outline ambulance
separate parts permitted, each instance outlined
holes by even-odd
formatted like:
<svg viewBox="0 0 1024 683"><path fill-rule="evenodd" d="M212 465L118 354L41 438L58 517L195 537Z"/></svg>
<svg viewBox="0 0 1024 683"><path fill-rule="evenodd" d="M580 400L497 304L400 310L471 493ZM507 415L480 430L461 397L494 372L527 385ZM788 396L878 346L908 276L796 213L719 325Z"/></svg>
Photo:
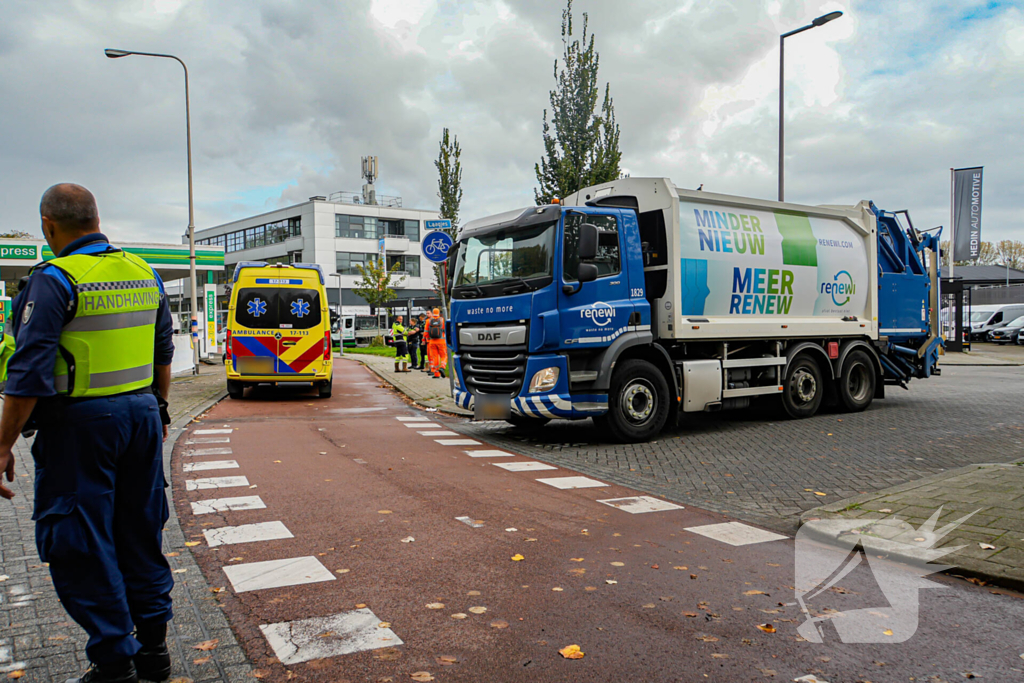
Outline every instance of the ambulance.
<svg viewBox="0 0 1024 683"><path fill-rule="evenodd" d="M234 270L226 334L226 359L227 389L231 399L241 399L247 386L262 384L304 384L316 387L321 398L329 398L332 392L333 364L331 349L331 326L323 272L317 264L270 264L263 262L239 262Z"/></svg>

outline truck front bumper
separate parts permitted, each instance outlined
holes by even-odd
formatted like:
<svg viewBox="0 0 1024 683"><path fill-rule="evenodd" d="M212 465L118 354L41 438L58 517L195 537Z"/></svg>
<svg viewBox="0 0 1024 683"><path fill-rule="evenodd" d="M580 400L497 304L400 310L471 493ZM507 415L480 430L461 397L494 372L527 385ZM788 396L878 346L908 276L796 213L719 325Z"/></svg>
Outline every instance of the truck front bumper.
<svg viewBox="0 0 1024 683"><path fill-rule="evenodd" d="M571 394L569 388L569 379L566 357L557 355L546 355L542 356L532 356L528 359L523 385L518 395L511 398L511 412L522 416L564 419L582 419L602 415L607 412L607 394ZM456 404L468 410L472 410L474 406L474 395L466 390L459 356L454 356L453 367L457 381L452 393L453 398ZM552 391L540 393L529 393L529 385L534 374L550 367L559 367L559 379Z"/></svg>

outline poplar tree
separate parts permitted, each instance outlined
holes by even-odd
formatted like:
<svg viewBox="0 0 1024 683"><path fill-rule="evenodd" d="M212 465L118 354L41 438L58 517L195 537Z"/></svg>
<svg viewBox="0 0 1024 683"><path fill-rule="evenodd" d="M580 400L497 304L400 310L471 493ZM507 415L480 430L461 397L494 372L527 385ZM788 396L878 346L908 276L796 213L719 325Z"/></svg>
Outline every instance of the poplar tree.
<svg viewBox="0 0 1024 683"><path fill-rule="evenodd" d="M462 185L461 149L456 135L450 134L449 128L444 128L439 145L439 156L434 162L438 172L438 197L440 201L439 211L440 217L451 221L451 228L444 230L455 240L457 236L460 207L463 194ZM443 268L439 265L434 265L435 281L438 285L439 291L445 288Z"/></svg>
<svg viewBox="0 0 1024 683"><path fill-rule="evenodd" d="M600 111L596 111L600 97L598 81L599 59L594 37L588 30L588 14L583 12L582 39L574 39L571 0L562 14L561 34L563 45L562 69L557 58L554 63L555 89L549 92L550 110L544 109L543 120L544 157L534 168L539 187L535 189L535 199L538 205L549 203L552 198L562 198L584 187L620 178L619 126L616 122L610 84L606 83Z"/></svg>

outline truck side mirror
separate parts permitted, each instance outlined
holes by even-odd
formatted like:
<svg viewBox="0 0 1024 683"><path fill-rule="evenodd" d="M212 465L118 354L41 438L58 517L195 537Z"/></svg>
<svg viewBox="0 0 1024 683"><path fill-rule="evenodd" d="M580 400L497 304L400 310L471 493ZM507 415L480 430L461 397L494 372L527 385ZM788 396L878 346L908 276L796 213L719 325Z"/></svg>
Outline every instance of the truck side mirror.
<svg viewBox="0 0 1024 683"><path fill-rule="evenodd" d="M598 239L598 229L594 224L584 223L579 227L578 250L578 257L581 262L591 260L595 258L597 253Z"/></svg>
<svg viewBox="0 0 1024 683"><path fill-rule="evenodd" d="M580 263L578 271L578 279L581 284L584 283L596 280L598 276L598 269L596 265L591 263Z"/></svg>

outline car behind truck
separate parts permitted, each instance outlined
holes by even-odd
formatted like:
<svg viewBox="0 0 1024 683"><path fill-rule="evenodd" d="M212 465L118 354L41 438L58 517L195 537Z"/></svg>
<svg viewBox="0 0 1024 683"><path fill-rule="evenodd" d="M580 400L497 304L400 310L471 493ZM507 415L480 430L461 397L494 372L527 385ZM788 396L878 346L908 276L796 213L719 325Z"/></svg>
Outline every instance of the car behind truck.
<svg viewBox="0 0 1024 683"><path fill-rule="evenodd" d="M553 418L592 419L616 440L634 443L650 439L684 413L746 408L754 398L774 397L794 419L813 416L825 401L847 411L862 411L889 386L938 373L938 234L916 231L907 212L885 212L866 200L854 206L807 206L678 189L666 178L626 178L587 188L557 204L522 209L471 222L462 229L455 254L450 327L456 402L483 417L504 417L516 425L541 425Z"/></svg>

